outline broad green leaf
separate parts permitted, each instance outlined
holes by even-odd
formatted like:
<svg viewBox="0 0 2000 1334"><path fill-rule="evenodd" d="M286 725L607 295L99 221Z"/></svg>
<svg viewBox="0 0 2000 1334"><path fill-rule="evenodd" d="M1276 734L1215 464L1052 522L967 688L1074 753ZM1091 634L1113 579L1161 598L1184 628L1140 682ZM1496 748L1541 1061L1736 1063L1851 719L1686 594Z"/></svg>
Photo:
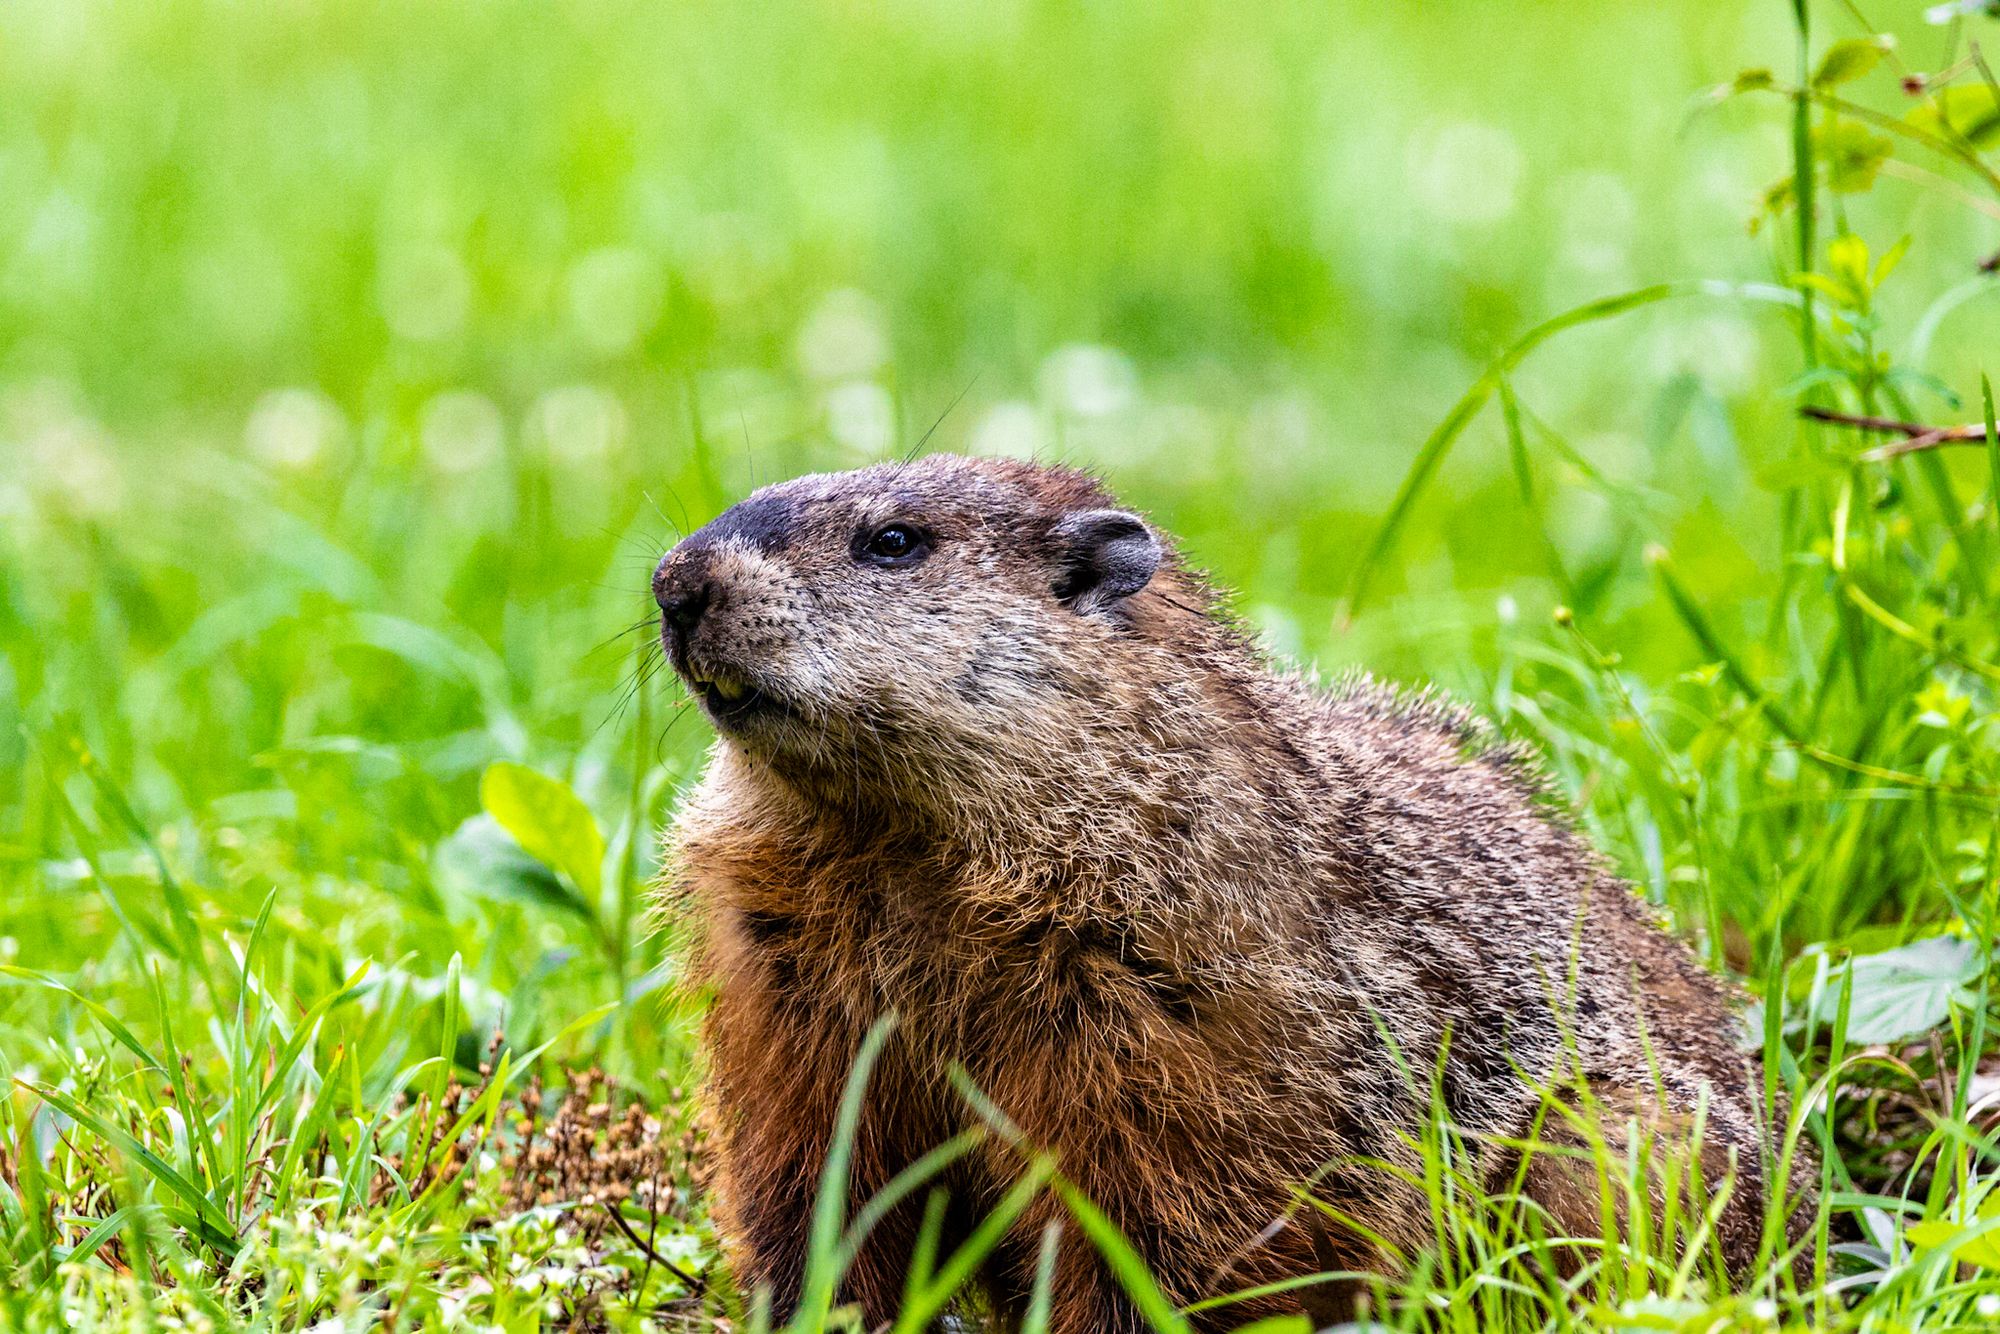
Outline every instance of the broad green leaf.
<svg viewBox="0 0 2000 1334"><path fill-rule="evenodd" d="M482 807L534 857L566 877L594 904L600 895L605 840L590 810L566 784L520 765L501 760L487 767L479 787Z"/></svg>
<svg viewBox="0 0 2000 1334"><path fill-rule="evenodd" d="M1879 288L1887 278L1899 265L1908 252L1913 238L1908 234L1904 234L1878 260L1870 277L1871 287Z"/></svg>
<svg viewBox="0 0 2000 1334"><path fill-rule="evenodd" d="M1827 49L1812 77L1812 86L1821 89L1830 88L1863 77L1876 67L1893 43L1886 37L1848 39L1836 42Z"/></svg>
<svg viewBox="0 0 2000 1334"><path fill-rule="evenodd" d="M1870 254L1866 243L1859 235L1849 233L1832 238L1828 246L1827 264L1831 273L1854 293L1865 295L1868 286Z"/></svg>
<svg viewBox="0 0 2000 1334"><path fill-rule="evenodd" d="M1967 1004L1974 998L1968 988L1978 979L1985 962L1975 942L1956 936L1937 936L1879 953L1856 956L1847 965L1853 991L1846 1038L1853 1045L1892 1042L1925 1032L1946 1020L1954 1003ZM1836 972L1814 1001L1814 1018L1823 1023L1833 1023L1846 982L1842 972Z"/></svg>
<svg viewBox="0 0 2000 1334"><path fill-rule="evenodd" d="M527 854L491 815L479 815L464 821L455 832L436 847L435 868L440 884L449 890L485 898L521 901L570 913L588 922L596 921L592 905L541 861Z"/></svg>
<svg viewBox="0 0 2000 1334"><path fill-rule="evenodd" d="M1945 729L1954 728L1964 721L1973 703L1970 697L1957 692L1944 680L1934 679L1915 696L1914 702L1920 711L1917 721L1923 725Z"/></svg>
<svg viewBox="0 0 2000 1334"><path fill-rule="evenodd" d="M1814 156L1824 164L1826 185L1834 192L1846 194L1862 193L1872 188L1880 168L1893 149L1893 141L1852 120L1841 120L1813 131Z"/></svg>
<svg viewBox="0 0 2000 1334"><path fill-rule="evenodd" d="M1786 177L1776 181L1765 189L1760 196L1758 211L1750 220L1749 229L1753 235L1757 233L1766 219L1779 217L1793 207L1796 197L1796 187L1792 178Z"/></svg>
<svg viewBox="0 0 2000 1334"><path fill-rule="evenodd" d="M1992 1269L2000 1269L2000 1231L1988 1231L1959 1240L1976 1227L1991 1220L1983 1220L1968 1226L1945 1219L1930 1219L1908 1226L1906 1234L1911 1242L1926 1249L1949 1248L1956 1261Z"/></svg>
<svg viewBox="0 0 2000 1334"><path fill-rule="evenodd" d="M2000 97L1993 88L1981 83L1940 89L1927 102L1908 113L1904 119L1914 128L1948 138L1961 138L1977 149L1984 150L2000 144Z"/></svg>

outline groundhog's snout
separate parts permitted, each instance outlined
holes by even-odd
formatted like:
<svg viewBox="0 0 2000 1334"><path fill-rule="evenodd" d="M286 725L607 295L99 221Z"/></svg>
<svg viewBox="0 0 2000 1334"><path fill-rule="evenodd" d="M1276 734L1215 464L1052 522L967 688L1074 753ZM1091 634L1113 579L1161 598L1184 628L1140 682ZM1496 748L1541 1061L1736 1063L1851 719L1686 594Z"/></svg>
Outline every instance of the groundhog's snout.
<svg viewBox="0 0 2000 1334"><path fill-rule="evenodd" d="M663 616L663 632L679 666L684 662L685 650L706 615L718 609L721 600L716 568L718 557L733 549L770 555L790 544L796 513L789 503L777 496L753 496L688 536L664 556L654 573L652 589Z"/></svg>
<svg viewBox="0 0 2000 1334"><path fill-rule="evenodd" d="M663 632L678 661L684 657L686 646L714 598L714 585L706 553L682 554L678 548L664 557L655 572L652 583L654 597L662 613Z"/></svg>
<svg viewBox="0 0 2000 1334"><path fill-rule="evenodd" d="M674 549L658 565L653 580L654 597L661 610L661 638L672 665L719 726L762 696L746 682L744 673L726 648L718 652L718 620L730 601L717 572L714 553L706 548Z"/></svg>
<svg viewBox="0 0 2000 1334"><path fill-rule="evenodd" d="M791 543L795 511L781 497L754 497L729 510L670 550L653 572L652 591L662 617L662 641L672 663L718 724L741 723L757 708L777 703L755 684L755 663L743 661L743 648L722 623L736 598L730 589L732 574L740 578L744 562L772 555Z"/></svg>

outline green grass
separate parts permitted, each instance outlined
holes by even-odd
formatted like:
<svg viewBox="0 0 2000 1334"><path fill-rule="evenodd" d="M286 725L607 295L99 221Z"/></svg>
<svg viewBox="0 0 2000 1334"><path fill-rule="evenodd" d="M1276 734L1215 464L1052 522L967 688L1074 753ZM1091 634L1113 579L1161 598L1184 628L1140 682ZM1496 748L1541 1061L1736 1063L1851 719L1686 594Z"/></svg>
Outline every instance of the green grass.
<svg viewBox="0 0 2000 1334"><path fill-rule="evenodd" d="M675 989L678 941L644 924L656 840L708 739L642 657L647 570L676 533L766 480L911 448L1028 449L1092 464L1183 539L1284 655L1444 683L1541 748L1595 841L1706 955L1759 997L1750 1026L1827 1170L1804 1260L1731 1283L1704 1250L1715 1164L1647 1190L1644 1142L1595 1143L1586 1161L1629 1222L1564 1240L1512 1192L1465 1180L1448 1126L1413 1127L1438 1244L1371 1288L1372 1317L1395 1329L1936 1328L2000 1321L2000 1159L1990 946L2000 919L2000 451L1991 413L2000 87L1971 45L2000 27L1841 4L946 6L540 4L27 0L0 20L0 673L0 1326L41 1329L707 1328L739 1308L706 1221L695 1002ZM1027 1145L1028 1189L1058 1190L1159 1329L1180 1325L1111 1226ZM1799 417L1801 408L1986 426L1986 439L1877 459L1883 437ZM814 1219L816 1300L792 1327L822 1329L857 1227L829 1206ZM910 1327L950 1301L992 1229L911 1276ZM964 1138L898 1183L914 1194Z"/></svg>

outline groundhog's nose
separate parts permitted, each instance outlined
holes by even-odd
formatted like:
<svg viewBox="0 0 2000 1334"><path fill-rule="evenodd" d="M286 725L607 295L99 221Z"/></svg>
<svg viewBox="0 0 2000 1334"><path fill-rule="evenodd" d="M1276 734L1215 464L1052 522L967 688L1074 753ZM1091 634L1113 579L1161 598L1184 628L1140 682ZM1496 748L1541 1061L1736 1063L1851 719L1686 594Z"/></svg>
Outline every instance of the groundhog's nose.
<svg viewBox="0 0 2000 1334"><path fill-rule="evenodd" d="M662 611L669 625L682 636L690 634L695 628L708 605L712 594L712 586L705 582L699 586L685 592L672 595L662 601Z"/></svg>
<svg viewBox="0 0 2000 1334"><path fill-rule="evenodd" d="M678 560L674 552L660 562L653 580L653 592L668 632L683 644L693 632L713 600L714 586L705 561L696 553L683 553Z"/></svg>

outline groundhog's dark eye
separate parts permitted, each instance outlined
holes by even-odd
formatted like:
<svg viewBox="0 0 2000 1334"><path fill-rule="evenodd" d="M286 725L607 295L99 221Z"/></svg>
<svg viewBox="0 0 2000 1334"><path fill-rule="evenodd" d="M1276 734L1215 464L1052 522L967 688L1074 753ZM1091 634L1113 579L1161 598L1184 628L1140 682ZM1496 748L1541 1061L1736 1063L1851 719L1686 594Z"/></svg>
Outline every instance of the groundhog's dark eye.
<svg viewBox="0 0 2000 1334"><path fill-rule="evenodd" d="M894 566L914 564L928 554L930 547L929 539L918 529L908 523L891 523L864 535L858 546L857 555L871 563Z"/></svg>

